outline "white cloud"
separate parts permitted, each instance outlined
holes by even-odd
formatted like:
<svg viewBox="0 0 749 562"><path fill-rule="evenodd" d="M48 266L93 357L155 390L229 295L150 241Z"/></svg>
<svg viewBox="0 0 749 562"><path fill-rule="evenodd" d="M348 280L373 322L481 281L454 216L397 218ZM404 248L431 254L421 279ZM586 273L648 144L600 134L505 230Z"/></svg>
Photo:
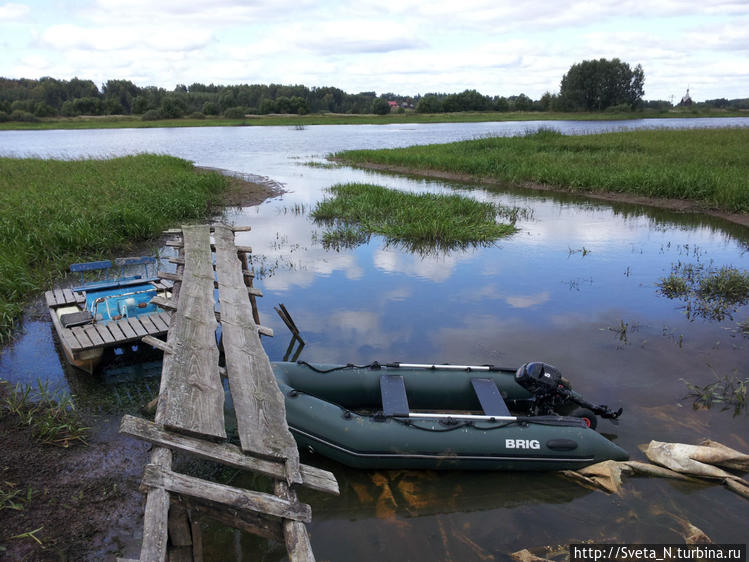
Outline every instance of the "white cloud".
<svg viewBox="0 0 749 562"><path fill-rule="evenodd" d="M7 3L0 6L0 21L9 21L20 20L26 17L32 10L26 5L14 3Z"/></svg>
<svg viewBox="0 0 749 562"><path fill-rule="evenodd" d="M405 0L393 3L368 0L345 4L323 0L252 0L199 0L97 0L85 5L41 0L33 3L0 4L0 21L14 23L3 36L0 60L13 77L52 75L67 79L77 76L100 80L112 78L135 79L140 86L154 85L172 89L176 83L302 83L309 86L333 85L349 92L370 90L408 94L455 92L473 88L490 95L526 94L536 99L546 91L557 92L563 74L577 61L602 57L617 57L633 65L644 65L646 97L664 99L695 83L694 99L747 96L749 77L731 69L744 69L749 42L749 2L734 0L710 0L698 3L688 0L655 0L647 5L635 0L578 0L563 2L544 0L528 4L501 0L465 0L459 7L446 0Z"/></svg>
<svg viewBox="0 0 749 562"><path fill-rule="evenodd" d="M211 32L203 29L193 28L160 28L147 25L134 29L125 26L89 28L69 24L53 25L45 30L41 37L42 43L52 48L62 50L78 49L92 51L120 51L130 49L147 49L159 52L190 51L204 47L210 43L212 36Z"/></svg>

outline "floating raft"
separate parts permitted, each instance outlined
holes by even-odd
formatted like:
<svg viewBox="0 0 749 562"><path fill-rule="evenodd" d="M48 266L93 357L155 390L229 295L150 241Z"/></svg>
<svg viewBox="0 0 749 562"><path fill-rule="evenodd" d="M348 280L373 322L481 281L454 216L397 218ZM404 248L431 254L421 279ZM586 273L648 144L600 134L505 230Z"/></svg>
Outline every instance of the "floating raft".
<svg viewBox="0 0 749 562"><path fill-rule="evenodd" d="M168 332L169 314L153 306L142 312L139 308L132 315L116 315L99 318L89 310L89 294L107 292L109 298L120 297L127 294L143 293L144 289L156 296L167 297L173 284L171 280L154 277L143 278L136 276L124 280L116 279L83 284L74 288L56 289L45 292L45 300L56 332L68 361L74 366L91 373L95 370L106 348L115 348L139 343L145 336L160 337ZM113 265L110 261L71 265L71 271L107 270ZM119 258L114 264L122 266L155 263L155 258Z"/></svg>

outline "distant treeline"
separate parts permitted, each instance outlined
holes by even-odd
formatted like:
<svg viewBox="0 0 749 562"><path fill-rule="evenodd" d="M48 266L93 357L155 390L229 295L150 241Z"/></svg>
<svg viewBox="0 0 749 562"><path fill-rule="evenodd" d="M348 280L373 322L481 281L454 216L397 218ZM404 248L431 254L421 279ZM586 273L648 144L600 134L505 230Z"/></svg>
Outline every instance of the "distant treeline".
<svg viewBox="0 0 749 562"><path fill-rule="evenodd" d="M523 94L508 97L483 95L474 89L457 94L435 93L422 96L406 96L390 93L361 92L353 95L334 87L307 87L303 85L208 85L196 83L189 86L178 85L172 90L150 86L141 88L128 80L109 80L99 88L93 81L80 79L62 80L49 77L38 79L12 79L0 77L0 121L32 121L45 117L92 115L140 115L144 120L193 116L240 118L247 114L291 114L324 113L362 114L413 111L427 113L441 113L467 111L564 111L565 107L558 95L546 93L537 101ZM698 108L749 109L749 99L734 100L716 99L693 105ZM640 101L637 107L665 111L673 106L669 101Z"/></svg>

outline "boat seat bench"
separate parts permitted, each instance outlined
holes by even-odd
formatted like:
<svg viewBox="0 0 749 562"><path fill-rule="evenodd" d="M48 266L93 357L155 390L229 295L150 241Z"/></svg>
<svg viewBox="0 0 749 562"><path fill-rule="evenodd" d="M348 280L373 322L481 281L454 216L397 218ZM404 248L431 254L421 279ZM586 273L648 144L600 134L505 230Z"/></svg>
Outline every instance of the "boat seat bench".
<svg viewBox="0 0 749 562"><path fill-rule="evenodd" d="M391 375L387 374L380 377L380 387L382 398L384 416L409 416L409 407L405 387L403 375Z"/></svg>
<svg viewBox="0 0 749 562"><path fill-rule="evenodd" d="M510 416L511 414L494 381L488 378L472 378L471 382L485 415L492 416Z"/></svg>

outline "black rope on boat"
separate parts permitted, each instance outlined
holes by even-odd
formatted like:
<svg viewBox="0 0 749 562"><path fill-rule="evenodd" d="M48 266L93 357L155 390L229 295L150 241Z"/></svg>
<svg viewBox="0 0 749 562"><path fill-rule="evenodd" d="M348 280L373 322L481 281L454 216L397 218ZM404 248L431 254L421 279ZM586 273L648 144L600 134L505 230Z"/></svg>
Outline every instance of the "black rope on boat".
<svg viewBox="0 0 749 562"><path fill-rule="evenodd" d="M467 426L471 426L474 424L470 421L461 423L457 423L448 427L442 428L426 427L418 425L409 419L400 419L393 417L394 421L414 428L419 430L431 432L448 432L463 428Z"/></svg>
<svg viewBox="0 0 749 562"><path fill-rule="evenodd" d="M351 369L371 369L375 370L381 368L381 365L376 361L372 363L365 365L356 365L351 363L341 366L334 367L329 369L321 369L303 360L299 360L296 364L304 366L318 373L324 374L337 371Z"/></svg>

